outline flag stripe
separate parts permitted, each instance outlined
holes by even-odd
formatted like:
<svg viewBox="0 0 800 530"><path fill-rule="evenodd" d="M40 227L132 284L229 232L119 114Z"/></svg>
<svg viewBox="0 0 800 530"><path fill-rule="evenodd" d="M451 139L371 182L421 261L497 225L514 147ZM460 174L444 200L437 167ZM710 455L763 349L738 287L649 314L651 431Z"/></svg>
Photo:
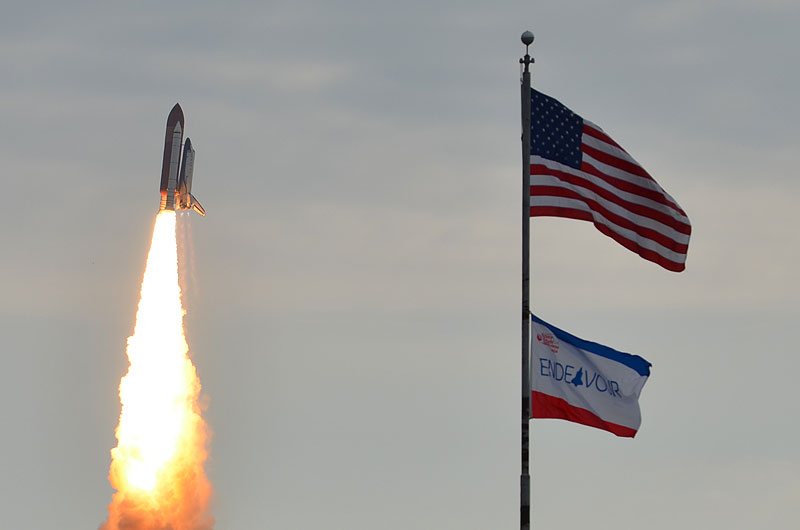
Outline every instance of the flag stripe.
<svg viewBox="0 0 800 530"><path fill-rule="evenodd" d="M596 149L614 158L628 162L639 169L632 174L644 179L643 185L645 189L658 191L669 199L668 203L672 205L684 217L686 217L685 213L676 202L652 177L637 161L618 144L613 140L599 127L584 119L584 126L582 132L581 142L585 146ZM614 167L613 159L610 161L609 167Z"/></svg>
<svg viewBox="0 0 800 530"><path fill-rule="evenodd" d="M612 229L616 229L623 235L640 246L654 250L663 250L663 254L671 259L678 259L686 252L688 245L675 240L660 232L644 225L645 221L650 224L650 220L642 220L628 216L621 216L609 211L595 201L584 197L572 190L554 186L533 186L531 190L531 207L535 209L542 206L553 206L570 207L593 212L593 221L601 223ZM541 216L541 213L534 211L532 216ZM669 253L676 253L672 257Z"/></svg>
<svg viewBox="0 0 800 530"><path fill-rule="evenodd" d="M577 194L583 199L595 201L607 211L633 219L647 227L662 233L669 238L682 243L688 243L690 227L676 220L662 211L653 208L653 203L634 194L617 190L602 181L590 180L583 176L560 171L544 172L537 166L531 166L531 194L535 196L534 187L547 186L567 189Z"/></svg>
<svg viewBox="0 0 800 530"><path fill-rule="evenodd" d="M653 181L643 180L593 158L590 154L584 153L580 171L594 180L605 181L616 187L638 195L660 205L658 209L677 220L689 226L688 218L683 210L678 207L673 199Z"/></svg>
<svg viewBox="0 0 800 530"><path fill-rule="evenodd" d="M665 203L670 205L685 218L685 213L671 196L626 152L600 130L603 139L588 134L592 129L584 124L583 132L581 139L584 155L583 160L591 159L590 153L599 153L593 162L593 166L601 170L613 171L619 174L619 178L626 179L633 184L641 186L642 191L655 192L667 199ZM626 171L619 165L615 163L615 159L623 161L633 165L638 171Z"/></svg>
<svg viewBox="0 0 800 530"><path fill-rule="evenodd" d="M566 400L535 391L531 393L532 418L547 419L561 419L605 430L621 437L633 437L637 434L637 430L621 425L605 421L588 410L570 405Z"/></svg>
<svg viewBox="0 0 800 530"><path fill-rule="evenodd" d="M551 324L531 313L530 317L532 322L537 323L548 328L553 334L561 340L585 351L625 365L643 376L650 376L650 371L651 363L639 356L619 351L613 348L594 342L582 339Z"/></svg>
<svg viewBox="0 0 800 530"><path fill-rule="evenodd" d="M641 180L648 181L646 185L657 184L651 176L627 153L614 143L609 143L610 138L605 137L606 140L600 139L587 133L591 129L585 126L582 133L581 141L584 147L590 148L601 153L601 156L611 157L609 163L612 167L616 165L612 159L617 159L633 166L633 171L629 168L627 172ZM619 165L620 169L624 169L622 165Z"/></svg>
<svg viewBox="0 0 800 530"><path fill-rule="evenodd" d="M592 128L584 124L583 133L581 140L584 148L589 148L595 150L599 158L607 163L631 174L654 183L656 182L643 167L617 144L609 142L610 138L599 130L603 134L597 135L590 134Z"/></svg>
<svg viewBox="0 0 800 530"><path fill-rule="evenodd" d="M625 166L632 163L624 158L619 157L618 149L584 134L582 137L582 144L583 160L586 161L586 154L593 158L595 167L606 169L612 169L619 174L621 178L632 184L648 190L656 189L660 188L648 173L644 171L632 171L630 167Z"/></svg>
<svg viewBox="0 0 800 530"><path fill-rule="evenodd" d="M674 272L682 272L685 268L684 260L685 254L668 253L662 250L661 252L639 245L632 240L620 234L621 229L614 230L594 219L597 214L592 212L585 205L581 205L584 209L571 208L559 206L541 206L531 205L531 216L548 216L561 217L592 222L600 232L610 237L626 248L634 252L643 258L658 264L667 269ZM664 254L674 254L675 258L671 259Z"/></svg>
<svg viewBox="0 0 800 530"><path fill-rule="evenodd" d="M625 180L610 176L602 173L592 166L593 161L586 155L580 170L560 163L537 156L531 158L531 165L530 174L534 176L549 175L557 177L564 181L568 181L572 178L578 178L584 187L592 186L606 190L610 193L618 196L625 201L640 204L663 216L663 223L673 226L682 233L689 234L690 226L687 216L666 204L662 194L642 188Z"/></svg>
<svg viewBox="0 0 800 530"><path fill-rule="evenodd" d="M614 146L623 152L629 157L631 156L625 152L623 148L607 135L600 127L588 120L587 121L584 117L583 122L584 126L583 130L584 134L594 137L605 142Z"/></svg>

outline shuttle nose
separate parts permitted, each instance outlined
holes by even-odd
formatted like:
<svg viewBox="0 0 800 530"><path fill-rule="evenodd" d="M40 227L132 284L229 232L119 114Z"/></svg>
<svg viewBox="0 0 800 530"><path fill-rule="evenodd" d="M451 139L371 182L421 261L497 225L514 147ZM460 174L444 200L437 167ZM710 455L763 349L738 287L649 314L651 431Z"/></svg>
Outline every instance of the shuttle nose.
<svg viewBox="0 0 800 530"><path fill-rule="evenodd" d="M183 124L184 120L184 115L181 107L177 102L172 109L168 117L168 123L175 121L179 122L179 123Z"/></svg>

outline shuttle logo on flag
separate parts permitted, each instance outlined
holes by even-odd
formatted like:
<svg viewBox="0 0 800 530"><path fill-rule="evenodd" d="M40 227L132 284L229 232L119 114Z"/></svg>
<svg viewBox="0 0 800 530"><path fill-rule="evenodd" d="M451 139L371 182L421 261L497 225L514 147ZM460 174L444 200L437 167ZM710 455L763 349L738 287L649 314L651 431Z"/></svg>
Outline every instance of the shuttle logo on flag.
<svg viewBox="0 0 800 530"><path fill-rule="evenodd" d="M531 315L531 360L532 418L549 418L562 419L609 431L620 437L634 437L641 423L641 417L638 400L641 391L650 374L650 363L641 357L621 352L605 346L578 338Z"/></svg>

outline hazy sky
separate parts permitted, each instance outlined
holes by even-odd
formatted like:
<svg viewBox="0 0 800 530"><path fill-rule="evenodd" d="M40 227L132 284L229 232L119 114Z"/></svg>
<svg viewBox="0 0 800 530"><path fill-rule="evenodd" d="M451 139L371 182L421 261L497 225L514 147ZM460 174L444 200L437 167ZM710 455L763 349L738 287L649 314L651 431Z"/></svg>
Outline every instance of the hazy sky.
<svg viewBox="0 0 800 530"><path fill-rule="evenodd" d="M603 128L632 154L687 211L694 229L685 273L672 274L620 247L585 222L539 218L532 220L532 307L539 316L579 336L646 357L654 367L641 399L643 426L633 441L563 421L532 421L533 526L550 529L688 528L793 530L800 527L800 401L797 397L800 238L795 215L800 81L800 6L787 0L550 2L324 1L232 2L0 2L0 161L4 190L0 198L0 301L1 527L26 529L96 529L113 494L106 477L119 413L117 386L127 367L124 342L131 333L155 213L166 115L179 100L197 156L193 191L209 215L183 220L188 340L210 404L206 417L214 431L208 470L215 487L214 511L219 529L511 529L518 526L520 185L519 36L526 28L535 32L533 84Z"/></svg>

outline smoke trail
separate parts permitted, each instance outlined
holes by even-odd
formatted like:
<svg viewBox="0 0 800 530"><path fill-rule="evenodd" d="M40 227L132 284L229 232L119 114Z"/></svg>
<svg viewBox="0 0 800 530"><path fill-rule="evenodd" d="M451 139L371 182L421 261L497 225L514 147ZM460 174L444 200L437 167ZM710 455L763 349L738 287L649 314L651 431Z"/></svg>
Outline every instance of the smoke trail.
<svg viewBox="0 0 800 530"><path fill-rule="evenodd" d="M121 415L116 432L118 444L112 451L109 479L116 492L108 509L109 517L100 530L211 530L215 520L208 512L212 490L203 468L206 459L209 434L198 399L201 387L195 368L188 356L188 348L183 329L183 311L178 276L175 212L163 211L158 214L143 280L134 333L128 340L127 354L130 364L128 372L120 382Z"/></svg>
<svg viewBox="0 0 800 530"><path fill-rule="evenodd" d="M183 299L187 306L191 306L191 302L197 299L199 293L198 284L195 271L195 256L191 218L189 212L179 212L177 220L177 237L179 261L179 276Z"/></svg>

